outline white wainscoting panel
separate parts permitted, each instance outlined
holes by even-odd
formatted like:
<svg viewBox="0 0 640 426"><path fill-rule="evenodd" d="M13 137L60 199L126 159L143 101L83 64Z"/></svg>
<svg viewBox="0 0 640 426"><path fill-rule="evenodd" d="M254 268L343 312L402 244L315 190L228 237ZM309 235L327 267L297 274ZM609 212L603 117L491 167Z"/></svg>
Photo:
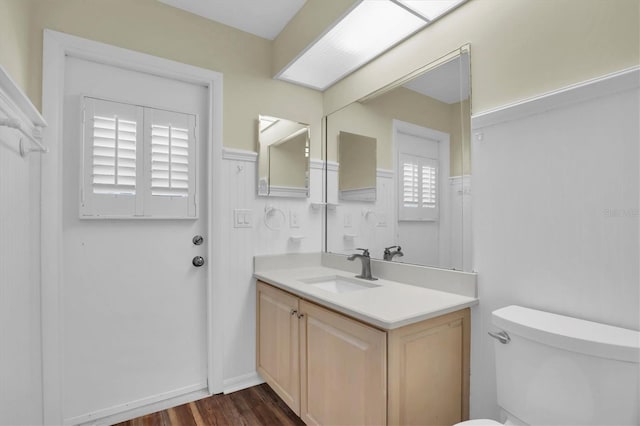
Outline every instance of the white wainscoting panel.
<svg viewBox="0 0 640 426"><path fill-rule="evenodd" d="M336 208L328 211L328 251L335 253L348 253L355 252L355 248L362 247L369 249L372 257L377 258L382 258L385 247L395 245L396 225L396 211L394 203L394 187L393 172L386 170L378 170L376 182L376 200L371 202L361 201L352 201L340 200ZM337 182L337 169L328 168L328 182ZM336 200L338 190L336 184L334 188ZM332 200L332 195L328 193L328 198Z"/></svg>
<svg viewBox="0 0 640 426"><path fill-rule="evenodd" d="M472 219L471 179L471 175L449 177L450 188L450 194L449 198L451 205L451 266L457 270L471 271L473 267L472 258L472 236L471 227Z"/></svg>
<svg viewBox="0 0 640 426"><path fill-rule="evenodd" d="M255 281L253 277L253 255L320 252L322 248L323 209L312 209L311 204L312 198L257 197L256 157L250 153L224 149L223 174L225 192L221 201L224 207L222 237L226 244L223 275L225 317L224 338L224 392L231 392L256 384L255 367ZM312 160L310 179L310 193L315 197L322 187L322 168L317 167L318 162ZM234 227L234 213L235 209L250 210L251 223L249 227ZM265 223L265 209L271 210Z"/></svg>
<svg viewBox="0 0 640 426"><path fill-rule="evenodd" d="M40 155L32 154L22 158L19 151L19 143L22 136L17 130L0 126L0 424L42 424L42 393L40 299ZM34 122L28 118L36 111L27 98L0 67L0 119L18 119L23 128L33 128Z"/></svg>
<svg viewBox="0 0 640 426"><path fill-rule="evenodd" d="M636 330L640 329L639 216L639 127L640 105L639 74L636 69L633 86L629 87L629 73L605 77L606 83L595 81L532 100L534 108L524 102L513 105L521 111L498 111L495 119L486 114L473 121L473 220L474 268L478 274L479 305L472 315L471 418L498 418L493 341L486 333L492 329L490 321L492 310L513 304Z"/></svg>

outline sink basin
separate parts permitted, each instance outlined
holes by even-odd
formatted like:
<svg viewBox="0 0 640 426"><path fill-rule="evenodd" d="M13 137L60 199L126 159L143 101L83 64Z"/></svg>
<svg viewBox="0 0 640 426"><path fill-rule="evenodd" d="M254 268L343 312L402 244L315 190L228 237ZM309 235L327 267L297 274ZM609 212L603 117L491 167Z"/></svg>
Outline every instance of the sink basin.
<svg viewBox="0 0 640 426"><path fill-rule="evenodd" d="M379 285L359 279L333 275L329 276L315 277L312 278L300 279L301 282L323 290L335 293L343 293L356 291L371 288L378 287Z"/></svg>

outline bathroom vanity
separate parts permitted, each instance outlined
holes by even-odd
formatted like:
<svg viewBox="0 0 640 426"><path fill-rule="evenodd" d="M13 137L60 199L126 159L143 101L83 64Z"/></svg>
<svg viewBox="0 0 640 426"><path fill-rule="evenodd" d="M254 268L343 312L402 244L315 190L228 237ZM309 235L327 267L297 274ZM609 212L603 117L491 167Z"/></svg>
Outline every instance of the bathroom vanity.
<svg viewBox="0 0 640 426"><path fill-rule="evenodd" d="M257 369L261 376L306 424L376 424L452 424L468 419L470 307L478 303L475 294L475 275L385 262L373 262L372 269L378 280L370 281L353 278L358 266L341 255L317 254L255 257L255 274L257 280ZM440 285L449 286L456 292L430 288L428 282L441 275ZM418 275L422 275L422 285L415 285Z"/></svg>

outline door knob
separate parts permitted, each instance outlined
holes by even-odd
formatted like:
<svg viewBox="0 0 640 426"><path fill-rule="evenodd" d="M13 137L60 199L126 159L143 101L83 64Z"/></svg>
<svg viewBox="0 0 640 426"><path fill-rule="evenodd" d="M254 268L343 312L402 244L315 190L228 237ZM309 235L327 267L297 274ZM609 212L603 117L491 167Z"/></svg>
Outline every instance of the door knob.
<svg viewBox="0 0 640 426"><path fill-rule="evenodd" d="M192 261L192 264L197 267L200 267L204 265L205 261L203 257L201 256L195 256Z"/></svg>

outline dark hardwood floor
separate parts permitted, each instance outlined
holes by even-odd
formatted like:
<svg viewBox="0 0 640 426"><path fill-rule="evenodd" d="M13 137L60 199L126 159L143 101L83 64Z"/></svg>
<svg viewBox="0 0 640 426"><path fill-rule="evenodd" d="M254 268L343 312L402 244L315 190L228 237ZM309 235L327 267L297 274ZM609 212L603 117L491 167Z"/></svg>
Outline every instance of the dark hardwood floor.
<svg viewBox="0 0 640 426"><path fill-rule="evenodd" d="M265 383L240 391L226 395L221 394L141 417L118 424L117 426L183 426L244 425L248 426L261 425L270 426L305 425Z"/></svg>

